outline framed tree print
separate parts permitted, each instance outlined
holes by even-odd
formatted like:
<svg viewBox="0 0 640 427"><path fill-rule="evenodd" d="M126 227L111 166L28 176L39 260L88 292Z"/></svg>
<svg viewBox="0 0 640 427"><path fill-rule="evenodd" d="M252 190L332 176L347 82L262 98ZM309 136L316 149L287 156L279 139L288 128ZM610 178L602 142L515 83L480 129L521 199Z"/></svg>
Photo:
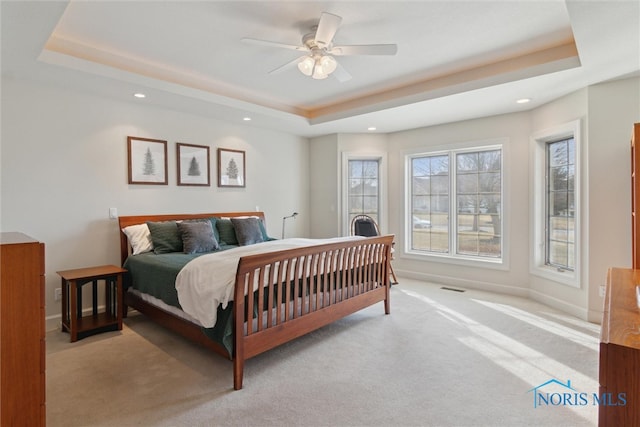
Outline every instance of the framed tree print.
<svg viewBox="0 0 640 427"><path fill-rule="evenodd" d="M176 155L177 161L178 186L210 186L210 168L209 147L182 143L176 143L177 151Z"/></svg>
<svg viewBox="0 0 640 427"><path fill-rule="evenodd" d="M245 187L245 151L218 148L218 187Z"/></svg>
<svg viewBox="0 0 640 427"><path fill-rule="evenodd" d="M127 139L128 147L128 184L135 184L168 185L167 172L167 142L163 140L159 140L134 137L129 136Z"/></svg>

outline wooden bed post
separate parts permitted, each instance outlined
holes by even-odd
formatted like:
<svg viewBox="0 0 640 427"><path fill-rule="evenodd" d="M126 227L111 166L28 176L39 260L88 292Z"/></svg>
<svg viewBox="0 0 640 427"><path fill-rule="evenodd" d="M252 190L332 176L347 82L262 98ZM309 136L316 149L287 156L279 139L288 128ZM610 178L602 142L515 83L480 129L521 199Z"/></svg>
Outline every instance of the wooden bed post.
<svg viewBox="0 0 640 427"><path fill-rule="evenodd" d="M245 278L237 274L236 277L236 286L233 304L233 338L234 342L233 355L233 370L234 390L238 390L242 389L243 381L243 374L245 357L244 350L244 316L245 310L244 299L244 295L238 297L238 281L242 280L243 283ZM244 286L242 288L244 291Z"/></svg>
<svg viewBox="0 0 640 427"><path fill-rule="evenodd" d="M390 314L390 279L385 286L386 288L385 292L384 307L385 314L388 315Z"/></svg>
<svg viewBox="0 0 640 427"><path fill-rule="evenodd" d="M390 314L390 295L391 281L389 272L391 268L391 246L387 246L385 250L386 254L386 258L388 261L384 267L384 277L386 278L385 287L385 295L384 304L385 314L388 315Z"/></svg>

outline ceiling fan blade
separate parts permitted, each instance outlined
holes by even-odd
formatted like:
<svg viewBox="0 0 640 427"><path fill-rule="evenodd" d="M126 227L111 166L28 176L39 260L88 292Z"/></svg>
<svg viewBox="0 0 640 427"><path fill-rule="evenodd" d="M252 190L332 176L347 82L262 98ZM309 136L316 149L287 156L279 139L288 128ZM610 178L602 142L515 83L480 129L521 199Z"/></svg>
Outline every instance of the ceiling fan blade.
<svg viewBox="0 0 640 427"><path fill-rule="evenodd" d="M330 45L339 27L342 20L341 16L334 15L326 12L322 12L319 23L316 32L315 38L315 42L320 48Z"/></svg>
<svg viewBox="0 0 640 427"><path fill-rule="evenodd" d="M353 45L335 46L327 52L330 54L338 56L357 55L395 55L397 52L397 44L373 44L371 45Z"/></svg>
<svg viewBox="0 0 640 427"><path fill-rule="evenodd" d="M242 38L241 41L247 43L256 45L273 47L280 48L284 48L293 50L304 51L309 50L305 46L293 45L270 41L250 38Z"/></svg>
<svg viewBox="0 0 640 427"><path fill-rule="evenodd" d="M303 60L306 56L302 56L284 64L284 65L278 67L270 71L269 70L269 74L277 74L295 67L299 62Z"/></svg>
<svg viewBox="0 0 640 427"><path fill-rule="evenodd" d="M333 75L340 83L345 82L351 79L352 77L350 73L343 67L338 63L337 62L337 67L331 75Z"/></svg>

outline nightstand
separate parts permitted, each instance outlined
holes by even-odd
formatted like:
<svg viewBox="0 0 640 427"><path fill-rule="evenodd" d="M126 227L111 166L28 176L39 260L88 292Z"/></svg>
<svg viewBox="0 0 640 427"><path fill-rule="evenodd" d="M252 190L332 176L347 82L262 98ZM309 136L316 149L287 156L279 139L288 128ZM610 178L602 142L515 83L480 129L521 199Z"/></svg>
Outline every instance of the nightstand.
<svg viewBox="0 0 640 427"><path fill-rule="evenodd" d="M62 288L62 330L70 333L70 341L74 342L87 336L106 331L122 329L123 305L123 293L122 274L128 270L112 265L99 266L62 271L56 273L61 276ZM91 314L83 316L82 307L82 287L87 284L92 284L92 310ZM104 311L98 313L98 282L104 282L105 300Z"/></svg>

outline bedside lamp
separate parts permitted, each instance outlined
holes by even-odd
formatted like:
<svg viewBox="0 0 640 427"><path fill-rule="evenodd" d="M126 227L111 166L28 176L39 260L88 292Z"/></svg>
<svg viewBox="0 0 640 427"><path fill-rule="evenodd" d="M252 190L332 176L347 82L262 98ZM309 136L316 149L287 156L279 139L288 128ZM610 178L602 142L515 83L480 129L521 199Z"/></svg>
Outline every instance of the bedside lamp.
<svg viewBox="0 0 640 427"><path fill-rule="evenodd" d="M282 234L282 239L284 239L285 235L285 229L286 219L290 218L294 218L299 214L296 212L295 211L292 215L283 217Z"/></svg>

